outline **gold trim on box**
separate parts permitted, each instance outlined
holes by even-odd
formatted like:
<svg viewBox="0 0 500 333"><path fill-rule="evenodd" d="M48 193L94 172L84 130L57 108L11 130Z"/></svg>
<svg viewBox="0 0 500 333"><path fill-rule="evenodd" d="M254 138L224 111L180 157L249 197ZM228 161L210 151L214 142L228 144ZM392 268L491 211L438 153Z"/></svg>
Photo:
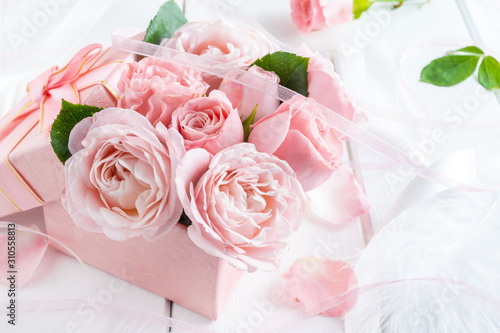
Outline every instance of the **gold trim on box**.
<svg viewBox="0 0 500 333"><path fill-rule="evenodd" d="M5 124L0 127L0 131L2 129L6 126L15 118L24 111L32 104L33 104L33 100L27 104L19 111L8 120Z"/></svg>
<svg viewBox="0 0 500 333"><path fill-rule="evenodd" d="M9 161L8 156L17 145L26 135L30 130L34 128L38 121L37 119L37 121L33 123L23 135L19 138L16 141L10 148L5 155L5 161L11 170L18 179L28 191L37 201L43 205L44 201L39 198L31 189L17 172L14 167L13 167ZM15 205L15 204L11 201L18 209L20 208ZM6 196L6 193L2 191ZM9 200L11 199L8 196Z"/></svg>
<svg viewBox="0 0 500 333"><path fill-rule="evenodd" d="M3 194L12 204L13 205L21 212L23 211L20 207L15 204L14 202L0 186L0 192L4 193Z"/></svg>
<svg viewBox="0 0 500 333"><path fill-rule="evenodd" d="M119 95L115 92L107 82L103 81L95 81L86 84L78 88L79 91L83 90L98 84L102 84L118 101L120 99Z"/></svg>

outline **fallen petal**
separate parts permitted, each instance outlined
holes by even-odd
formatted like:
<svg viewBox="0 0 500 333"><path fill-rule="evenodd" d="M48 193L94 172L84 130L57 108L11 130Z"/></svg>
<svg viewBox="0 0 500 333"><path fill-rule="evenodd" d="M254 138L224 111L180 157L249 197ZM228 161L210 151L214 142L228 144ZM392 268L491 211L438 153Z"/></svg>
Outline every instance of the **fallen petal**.
<svg viewBox="0 0 500 333"><path fill-rule="evenodd" d="M369 204L366 196L362 188L356 180L350 167L346 165L342 165L339 169L335 171L329 179L320 186L307 193L309 200L309 208L316 217L334 224L342 224L347 223L369 210Z"/></svg>
<svg viewBox="0 0 500 333"><path fill-rule="evenodd" d="M331 308L322 312L323 316L338 317L350 310L356 302L358 294L357 286L358 282L354 272L346 262L330 260L326 258L308 257L306 258L297 259L287 272L282 275L285 290L288 295L307 307L314 307L332 304Z"/></svg>

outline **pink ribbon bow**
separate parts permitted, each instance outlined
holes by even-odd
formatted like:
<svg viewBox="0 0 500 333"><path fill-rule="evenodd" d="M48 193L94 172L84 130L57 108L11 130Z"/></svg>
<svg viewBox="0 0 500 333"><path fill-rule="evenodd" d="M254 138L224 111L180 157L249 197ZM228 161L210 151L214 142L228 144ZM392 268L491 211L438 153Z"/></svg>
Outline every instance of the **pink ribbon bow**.
<svg viewBox="0 0 500 333"><path fill-rule="evenodd" d="M61 106L62 98L72 103L79 103L79 94L76 83L95 70L92 66L98 59L102 55L101 51L102 47L100 44L92 44L82 49L77 53L64 68L60 69L56 66L44 72L28 84L28 92L34 104L30 111L26 110L25 112L31 112L40 109L40 120L41 130L45 130L49 128L58 114Z"/></svg>
<svg viewBox="0 0 500 333"><path fill-rule="evenodd" d="M62 99L72 103L80 103L80 91L96 85L101 84L114 95L117 96L103 80L116 66L108 67L122 62L114 62L96 65L105 52L100 44L91 44L78 51L67 65L60 69L56 66L44 72L28 84L28 94L23 101L15 107L0 120L0 152L2 156L0 163L0 196L4 195L18 211L23 211L45 204L23 179L9 161L9 154L17 145L36 125L40 124L40 132L48 130L60 111Z"/></svg>

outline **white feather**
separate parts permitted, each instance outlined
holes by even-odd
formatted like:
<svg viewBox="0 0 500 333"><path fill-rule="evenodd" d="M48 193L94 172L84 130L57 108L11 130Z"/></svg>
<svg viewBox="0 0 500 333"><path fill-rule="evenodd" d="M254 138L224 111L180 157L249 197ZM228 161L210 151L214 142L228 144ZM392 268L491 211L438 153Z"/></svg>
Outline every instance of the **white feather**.
<svg viewBox="0 0 500 333"><path fill-rule="evenodd" d="M362 288L357 304L345 317L346 332L500 332L500 245L500 195L493 192L471 193L458 192L449 190L426 200L411 208L384 228L374 237L360 257L355 270ZM399 280L406 281L384 284L370 291L363 292L363 286Z"/></svg>

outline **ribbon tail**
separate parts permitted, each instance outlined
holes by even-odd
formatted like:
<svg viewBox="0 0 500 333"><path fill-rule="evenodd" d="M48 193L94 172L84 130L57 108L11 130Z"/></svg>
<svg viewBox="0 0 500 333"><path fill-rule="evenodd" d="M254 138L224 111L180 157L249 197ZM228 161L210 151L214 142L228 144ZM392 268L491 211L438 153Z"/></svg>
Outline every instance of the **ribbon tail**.
<svg viewBox="0 0 500 333"><path fill-rule="evenodd" d="M418 176L406 187L396 199L393 205L383 220L382 226L386 224L394 219L410 207L423 200L447 189L447 187ZM434 163L431 167L440 172L460 181L465 184L472 183L476 178L475 158L473 150L463 150L448 156Z"/></svg>

